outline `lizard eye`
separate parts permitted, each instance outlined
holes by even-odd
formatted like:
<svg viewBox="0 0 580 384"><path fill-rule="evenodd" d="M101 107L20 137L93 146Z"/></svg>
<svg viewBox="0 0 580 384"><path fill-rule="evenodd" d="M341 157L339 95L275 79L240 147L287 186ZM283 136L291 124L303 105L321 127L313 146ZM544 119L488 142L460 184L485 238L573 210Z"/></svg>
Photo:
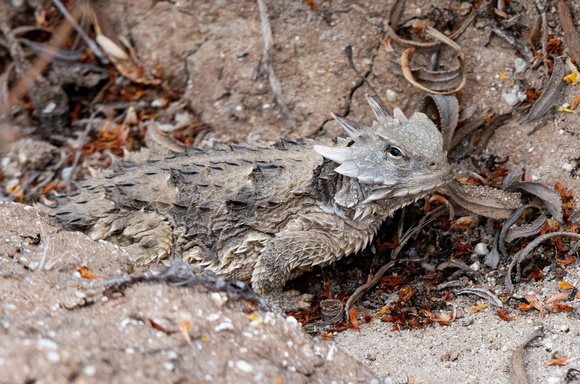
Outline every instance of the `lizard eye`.
<svg viewBox="0 0 580 384"><path fill-rule="evenodd" d="M402 152L396 147L392 146L388 148L387 152L389 156L394 157L400 157L402 156Z"/></svg>

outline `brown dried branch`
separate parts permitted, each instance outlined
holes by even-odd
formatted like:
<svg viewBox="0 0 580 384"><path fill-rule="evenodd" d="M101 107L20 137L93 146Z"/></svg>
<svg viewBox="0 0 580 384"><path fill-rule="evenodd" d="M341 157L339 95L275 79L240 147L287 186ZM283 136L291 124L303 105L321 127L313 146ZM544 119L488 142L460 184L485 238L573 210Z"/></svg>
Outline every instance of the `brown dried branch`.
<svg viewBox="0 0 580 384"><path fill-rule="evenodd" d="M558 12L562 29L566 38L567 44L570 50L572 57L577 64L580 64L580 38L577 33L569 7L565 1L558 1L557 6Z"/></svg>

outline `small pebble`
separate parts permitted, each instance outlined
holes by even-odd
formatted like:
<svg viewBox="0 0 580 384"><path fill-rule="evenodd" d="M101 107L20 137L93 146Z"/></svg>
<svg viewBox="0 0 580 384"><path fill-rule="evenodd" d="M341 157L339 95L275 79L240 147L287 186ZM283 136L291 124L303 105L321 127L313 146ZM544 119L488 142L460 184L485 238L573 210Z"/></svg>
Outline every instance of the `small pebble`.
<svg viewBox="0 0 580 384"><path fill-rule="evenodd" d="M528 142L524 145L525 149L529 150L528 151L528 152L532 152L534 148L533 145L532 141Z"/></svg>
<svg viewBox="0 0 580 384"><path fill-rule="evenodd" d="M250 364L243 360L237 360L235 364L236 368L243 372L248 373L253 371L253 367Z"/></svg>
<svg viewBox="0 0 580 384"><path fill-rule="evenodd" d="M502 99L506 105L507 104L510 108L514 106L520 102L520 100L517 94L517 90L514 89L505 93L502 95Z"/></svg>
<svg viewBox="0 0 580 384"><path fill-rule="evenodd" d="M214 328L214 331L217 332L224 330L233 330L234 328L233 324L224 322L218 325Z"/></svg>
<svg viewBox="0 0 580 384"><path fill-rule="evenodd" d="M56 104L53 102L51 102L46 105L47 106L43 109L42 113L47 114L53 112L56 107Z"/></svg>
<svg viewBox="0 0 580 384"><path fill-rule="evenodd" d="M96 368L94 366L90 365L88 366L87 366L83 369L83 373L88 376L94 376L96 372Z"/></svg>
<svg viewBox="0 0 580 384"><path fill-rule="evenodd" d="M164 103L164 99L160 98L159 99L153 100L151 103L151 107L158 108L162 107Z"/></svg>
<svg viewBox="0 0 580 384"><path fill-rule="evenodd" d="M483 243L478 243L474 248L474 252L475 254L481 256L486 255L490 252L489 251L487 247L487 244Z"/></svg>
<svg viewBox="0 0 580 384"><path fill-rule="evenodd" d="M391 89L387 89L386 92L386 96L388 101L391 102L395 102L397 98L397 96L396 92Z"/></svg>
<svg viewBox="0 0 580 384"><path fill-rule="evenodd" d="M526 61L522 58L517 58L514 60L515 68L515 72L518 73L524 72L526 69L526 65L527 65Z"/></svg>
<svg viewBox="0 0 580 384"><path fill-rule="evenodd" d="M60 360L60 356L57 352L53 351L47 353L47 359L52 363L58 363Z"/></svg>

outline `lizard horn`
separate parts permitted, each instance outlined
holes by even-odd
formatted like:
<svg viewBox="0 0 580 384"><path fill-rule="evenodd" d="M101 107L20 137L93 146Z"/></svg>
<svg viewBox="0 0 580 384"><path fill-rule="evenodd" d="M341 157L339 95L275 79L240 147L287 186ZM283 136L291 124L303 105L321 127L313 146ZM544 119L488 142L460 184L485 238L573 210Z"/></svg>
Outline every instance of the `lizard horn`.
<svg viewBox="0 0 580 384"><path fill-rule="evenodd" d="M370 106L378 121L384 120L390 118L391 118L391 116L387 110L383 107L373 98L371 96L365 95L368 102Z"/></svg>
<svg viewBox="0 0 580 384"><path fill-rule="evenodd" d="M331 113L331 115L343 128L352 139L355 140L361 136L362 134L363 136L363 130L361 126L357 123L347 119L337 116L333 113Z"/></svg>

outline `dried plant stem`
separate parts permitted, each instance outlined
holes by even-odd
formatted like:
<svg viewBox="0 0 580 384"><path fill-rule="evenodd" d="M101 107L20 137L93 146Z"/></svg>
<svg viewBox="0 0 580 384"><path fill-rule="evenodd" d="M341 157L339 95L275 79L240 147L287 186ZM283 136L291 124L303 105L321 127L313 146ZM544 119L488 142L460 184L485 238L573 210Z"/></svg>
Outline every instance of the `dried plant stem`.
<svg viewBox="0 0 580 384"><path fill-rule="evenodd" d="M72 17L66 8L60 0L51 0L59 10L71 24L73 24L74 28L77 32L83 39L87 45L93 52L96 57L104 64L108 64L110 62L107 58L102 52L98 46L85 32L78 24L76 19Z"/></svg>
<svg viewBox="0 0 580 384"><path fill-rule="evenodd" d="M580 38L577 33L569 7L565 1L560 1L557 3L557 7L560 20L560 24L566 38L568 46L572 55L572 57L577 64L580 64Z"/></svg>
<svg viewBox="0 0 580 384"><path fill-rule="evenodd" d="M266 7L263 0L257 0L259 10L261 19L262 29L262 33L264 40L264 46L262 60L262 66L268 75L270 86L278 103L289 120L292 127L295 127L296 123L286 103L285 102L282 94L281 85L269 60L269 55L274 42L273 36Z"/></svg>

